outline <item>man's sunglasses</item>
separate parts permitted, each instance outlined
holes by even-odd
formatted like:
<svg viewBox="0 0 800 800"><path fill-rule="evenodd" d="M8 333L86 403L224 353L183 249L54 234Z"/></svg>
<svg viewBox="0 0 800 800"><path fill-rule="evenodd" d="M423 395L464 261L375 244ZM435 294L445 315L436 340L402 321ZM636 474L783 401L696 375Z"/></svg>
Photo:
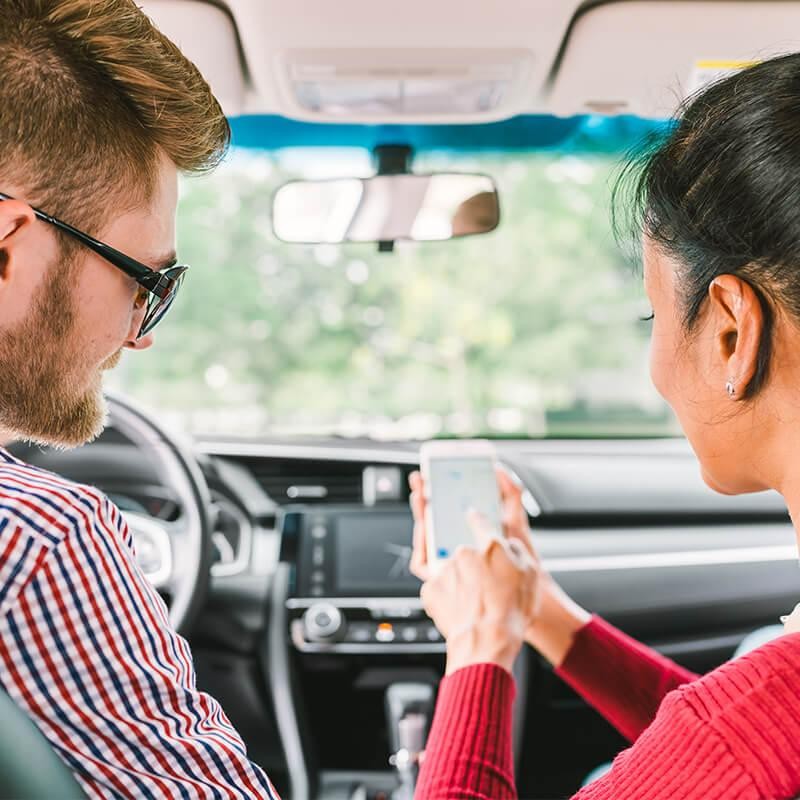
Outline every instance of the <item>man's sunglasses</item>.
<svg viewBox="0 0 800 800"><path fill-rule="evenodd" d="M175 299L188 266L172 266L160 271L154 270L127 255L37 208L31 206L36 217L74 238L129 276L133 278L141 288L137 303L146 302L146 312L136 338L140 338L150 332L163 318ZM15 199L0 191L0 201Z"/></svg>

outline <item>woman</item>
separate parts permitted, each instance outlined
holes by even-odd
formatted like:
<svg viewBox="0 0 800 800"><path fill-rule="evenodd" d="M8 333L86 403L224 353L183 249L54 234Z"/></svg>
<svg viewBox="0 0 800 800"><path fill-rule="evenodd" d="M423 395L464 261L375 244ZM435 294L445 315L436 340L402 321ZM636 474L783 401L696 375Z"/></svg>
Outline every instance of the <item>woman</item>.
<svg viewBox="0 0 800 800"><path fill-rule="evenodd" d="M511 749L512 663L524 640L544 655L563 678L632 742L605 776L578 792L579 799L790 798L800 793L800 634L790 633L700 678L631 639L574 603L542 568L532 547L519 489L504 473L498 476L505 505L506 541L494 537L483 520L472 520L479 548L460 551L433 576L425 564L423 487L419 474L412 476L412 504L416 519L414 569L423 580L422 601L448 643L447 674L442 686L416 794L422 800L515 797ZM796 528L800 522L800 167L800 54L764 62L715 84L693 99L663 142L644 162L633 192L643 241L644 284L654 312L650 371L656 387L673 408L699 460L706 484L727 495L774 488L783 494Z"/></svg>

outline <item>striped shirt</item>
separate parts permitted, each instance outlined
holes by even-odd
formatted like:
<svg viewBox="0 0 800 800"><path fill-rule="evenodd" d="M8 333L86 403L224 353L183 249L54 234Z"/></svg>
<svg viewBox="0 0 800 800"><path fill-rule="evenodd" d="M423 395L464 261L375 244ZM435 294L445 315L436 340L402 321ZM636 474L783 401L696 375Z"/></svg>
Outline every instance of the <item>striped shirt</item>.
<svg viewBox="0 0 800 800"><path fill-rule="evenodd" d="M246 747L215 699L197 689L190 650L186 641L172 630L165 604L140 571L135 561L132 536L119 510L97 489L76 484L17 460L0 447L0 685L33 720L91 798L277 798L277 794L262 770L247 759Z"/></svg>

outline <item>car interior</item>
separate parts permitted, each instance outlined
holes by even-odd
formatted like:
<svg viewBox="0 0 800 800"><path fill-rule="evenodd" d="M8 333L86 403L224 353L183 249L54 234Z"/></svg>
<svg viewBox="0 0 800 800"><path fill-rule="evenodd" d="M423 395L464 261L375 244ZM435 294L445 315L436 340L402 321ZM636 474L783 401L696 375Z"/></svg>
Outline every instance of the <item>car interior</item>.
<svg viewBox="0 0 800 800"><path fill-rule="evenodd" d="M232 123L233 151L217 174L183 181L178 246L194 270L151 352L128 354L110 379L108 428L96 442L68 452L11 443L12 454L102 490L119 505L133 531L139 565L169 605L172 622L191 644L199 687L214 695L282 796L294 800L358 800L412 796L398 753L413 733L421 744L444 667L445 643L422 609L418 581L409 571L412 530L407 476L419 467L419 444L430 438L490 438L501 463L523 483L534 543L546 567L576 602L700 674L735 656L743 641L795 606L800 585L795 538L784 503L775 492L726 498L704 485L693 453L648 379L646 306L634 242L612 234L609 204L617 168L638 145L665 130L681 102L709 82L760 59L800 48L800 2L772 0L473 0L379 4L355 0L279 3L274 0L141 0L142 8L201 68ZM515 764L519 796L531 800L572 796L591 772L627 746L625 740L561 681L537 653L526 647L516 663ZM423 727L409 735L409 714Z"/></svg>

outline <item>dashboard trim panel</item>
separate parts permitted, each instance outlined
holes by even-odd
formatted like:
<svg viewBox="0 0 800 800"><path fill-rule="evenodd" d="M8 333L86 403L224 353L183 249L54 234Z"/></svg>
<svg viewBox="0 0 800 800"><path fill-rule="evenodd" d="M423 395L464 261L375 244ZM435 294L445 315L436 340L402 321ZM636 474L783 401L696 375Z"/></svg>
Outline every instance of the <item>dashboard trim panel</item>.
<svg viewBox="0 0 800 800"><path fill-rule="evenodd" d="M773 545L771 546L709 549L705 550L623 554L583 557L564 557L542 558L543 565L553 574L672 568L691 566L719 566L735 564L775 563L789 561L800 561L797 547L793 545ZM365 607L375 611L384 608L407 607L415 609L421 608L421 602L416 597L364 597L358 598L336 597L316 597L312 598L292 598L287 601L287 609L305 609L316 603L329 602L339 606L352 608Z"/></svg>
<svg viewBox="0 0 800 800"><path fill-rule="evenodd" d="M354 598L336 597L290 598L286 600L286 607L291 610L306 609L314 605L325 603L345 608L365 608L376 612L386 609L408 608L414 610L422 609L421 600L417 597L400 597L395 596L386 598L374 597L358 597Z"/></svg>
<svg viewBox="0 0 800 800"><path fill-rule="evenodd" d="M346 448L306 445L282 445L243 443L209 442L205 441L198 446L203 454L215 456L238 457L282 458L292 460L305 460L348 461L372 463L382 463L419 465L419 454L415 451L362 448Z"/></svg>
<svg viewBox="0 0 800 800"><path fill-rule="evenodd" d="M583 557L543 558L542 562L548 570L554 573L571 573L593 571L675 568L689 566L711 566L733 564L765 563L798 560L798 548L793 545L775 545L773 546L732 548L653 553L623 554Z"/></svg>

